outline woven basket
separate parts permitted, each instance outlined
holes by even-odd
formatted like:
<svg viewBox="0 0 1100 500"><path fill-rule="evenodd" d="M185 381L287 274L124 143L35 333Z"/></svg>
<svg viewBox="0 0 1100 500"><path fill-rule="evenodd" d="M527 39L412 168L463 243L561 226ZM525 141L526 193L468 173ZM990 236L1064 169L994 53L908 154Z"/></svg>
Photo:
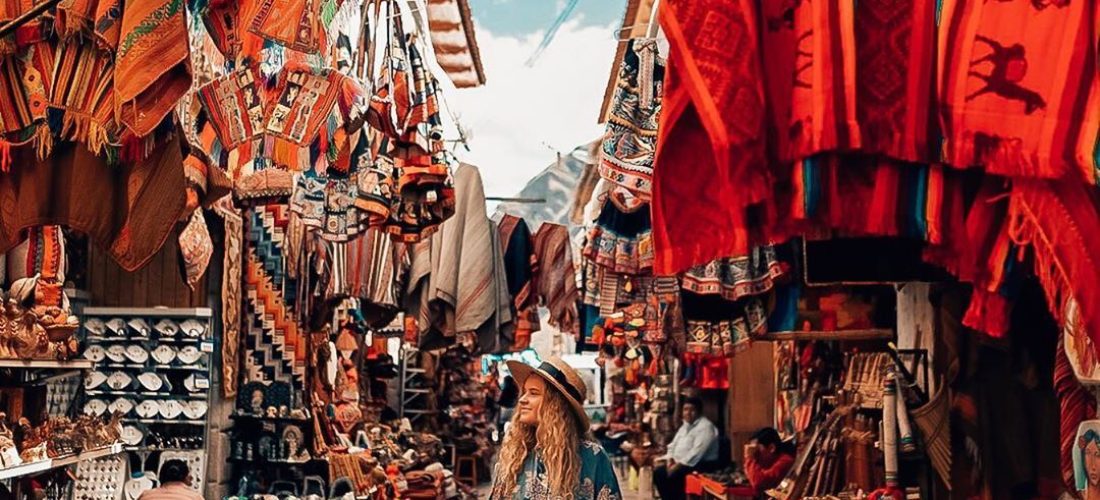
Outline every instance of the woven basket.
<svg viewBox="0 0 1100 500"><path fill-rule="evenodd" d="M945 384L939 384L937 391L928 403L911 411L912 416L922 434L927 452L934 467L947 488L951 490L951 447L950 440L949 397Z"/></svg>

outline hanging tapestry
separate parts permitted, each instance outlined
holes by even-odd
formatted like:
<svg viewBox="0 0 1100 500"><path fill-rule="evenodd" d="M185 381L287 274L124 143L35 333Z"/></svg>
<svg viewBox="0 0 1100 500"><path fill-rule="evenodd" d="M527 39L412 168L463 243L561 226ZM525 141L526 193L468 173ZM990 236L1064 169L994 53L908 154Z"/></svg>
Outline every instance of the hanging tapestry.
<svg viewBox="0 0 1100 500"><path fill-rule="evenodd" d="M660 112L664 74L664 62L657 53L657 41L653 39L635 39L630 41L624 56L608 117L607 130L601 145L599 169L601 176L630 190L645 201L651 197L653 161L657 137L657 123Z"/></svg>
<svg viewBox="0 0 1100 500"><path fill-rule="evenodd" d="M1071 174L1092 184L1098 182L1093 154L1100 122L1100 73L1097 68L1096 2L1081 1L1044 1L980 2L944 0L939 35L939 94L941 118L944 124L944 152L947 163L960 168L979 166L991 173L1009 176L1062 177Z"/></svg>
<svg viewBox="0 0 1100 500"><path fill-rule="evenodd" d="M287 233L290 216L289 208L283 203L255 206L245 211L245 258L243 264L246 300L244 324L245 330L245 359L244 382L289 382L298 391L304 389L307 335L299 329L294 307L298 288L297 280L288 275L287 268L291 264L286 257Z"/></svg>

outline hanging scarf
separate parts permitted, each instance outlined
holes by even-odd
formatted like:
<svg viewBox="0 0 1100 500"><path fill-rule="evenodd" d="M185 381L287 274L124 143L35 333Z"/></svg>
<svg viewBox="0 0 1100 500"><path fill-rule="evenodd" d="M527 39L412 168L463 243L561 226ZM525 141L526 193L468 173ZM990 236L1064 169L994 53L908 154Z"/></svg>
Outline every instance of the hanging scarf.
<svg viewBox="0 0 1100 500"><path fill-rule="evenodd" d="M671 274L718 257L743 254L749 247L743 208L768 197L764 156L764 125L765 107L758 53L755 2L744 0L670 0L661 6L659 18L670 43L670 56L666 72L655 163L652 208L656 274Z"/></svg>
<svg viewBox="0 0 1100 500"><path fill-rule="evenodd" d="M544 223L539 229L534 237L535 253L539 266L536 280L538 294L541 304L549 309L548 323L563 332L571 334L575 337L579 335L579 329L577 323L577 309L578 293L569 233L566 227L558 224Z"/></svg>
<svg viewBox="0 0 1100 500"><path fill-rule="evenodd" d="M498 226L501 242L504 248L504 263L507 277L508 289L511 296L515 313L515 332L514 342L510 350L516 352L524 350L529 346L532 333L539 331L537 284L536 279L538 266L529 228L523 219L505 213Z"/></svg>
<svg viewBox="0 0 1100 500"><path fill-rule="evenodd" d="M933 160L933 147L930 141L933 77L935 59L935 0L862 0L855 3L854 22L856 55L856 112L860 127L861 151L868 153L879 153L901 160L925 162Z"/></svg>
<svg viewBox="0 0 1100 500"><path fill-rule="evenodd" d="M1074 476L1073 451L1077 444L1076 440L1079 426L1084 421L1096 418L1096 400L1092 393L1081 385L1075 375L1064 348L1064 337L1060 337L1056 349L1053 382L1053 387L1059 399L1060 405L1060 443L1061 459L1060 468L1062 480L1069 491L1076 491L1076 482Z"/></svg>
<svg viewBox="0 0 1100 500"><path fill-rule="evenodd" d="M940 113L945 129L944 155L948 163L961 168L979 166L992 173L1014 176L1057 178L1073 173L1091 183L1097 182L1093 152L1100 122L1100 80L1097 69L1096 19L1098 14L1096 2L1054 0L981 2L944 0L939 35Z"/></svg>

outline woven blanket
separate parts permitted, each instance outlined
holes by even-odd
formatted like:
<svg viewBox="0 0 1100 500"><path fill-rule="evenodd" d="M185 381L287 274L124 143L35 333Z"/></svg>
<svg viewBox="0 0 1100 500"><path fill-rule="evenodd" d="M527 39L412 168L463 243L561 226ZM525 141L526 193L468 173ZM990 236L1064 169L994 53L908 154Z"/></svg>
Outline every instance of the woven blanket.
<svg viewBox="0 0 1100 500"><path fill-rule="evenodd" d="M245 382L286 382L299 391L305 388L305 369L307 358L307 335L300 330L294 308L298 286L297 280L289 277L287 271L289 264L285 250L287 232L290 216L289 208L283 204L271 204L254 207L246 211L245 254L243 269L247 301L245 307Z"/></svg>
<svg viewBox="0 0 1100 500"><path fill-rule="evenodd" d="M1004 175L1052 178L1074 175L1094 185L1097 181L1096 161L1093 156L1100 120L1100 77L1097 68L1097 3L1076 1L984 2L949 0L943 2L939 36L940 112L944 127L944 152L947 163L960 168L979 166L990 172Z"/></svg>

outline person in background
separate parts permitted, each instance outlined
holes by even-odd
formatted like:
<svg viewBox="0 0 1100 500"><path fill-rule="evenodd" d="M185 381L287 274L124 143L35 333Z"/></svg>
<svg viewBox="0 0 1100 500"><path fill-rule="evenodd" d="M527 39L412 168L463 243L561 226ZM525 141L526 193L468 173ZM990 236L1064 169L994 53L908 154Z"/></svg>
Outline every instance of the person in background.
<svg viewBox="0 0 1100 500"><path fill-rule="evenodd" d="M756 495L763 495L765 491L776 487L786 476L794 463L795 451L791 445L782 441L776 429L767 427L757 431L745 446L744 451L744 466L745 472Z"/></svg>
<svg viewBox="0 0 1100 500"><path fill-rule="evenodd" d="M184 461L175 459L165 461L160 470L159 477L161 483L160 487L143 492L138 500L202 500L203 498L200 494L191 488L193 479L188 466Z"/></svg>
<svg viewBox="0 0 1100 500"><path fill-rule="evenodd" d="M697 470L701 464L718 460L718 431L715 425L701 414L702 402L698 397L690 397L685 399L681 406L682 424L669 445L666 455L657 459L657 463L664 462L653 469L654 485L663 500L683 499L685 495L684 489L686 476Z"/></svg>

